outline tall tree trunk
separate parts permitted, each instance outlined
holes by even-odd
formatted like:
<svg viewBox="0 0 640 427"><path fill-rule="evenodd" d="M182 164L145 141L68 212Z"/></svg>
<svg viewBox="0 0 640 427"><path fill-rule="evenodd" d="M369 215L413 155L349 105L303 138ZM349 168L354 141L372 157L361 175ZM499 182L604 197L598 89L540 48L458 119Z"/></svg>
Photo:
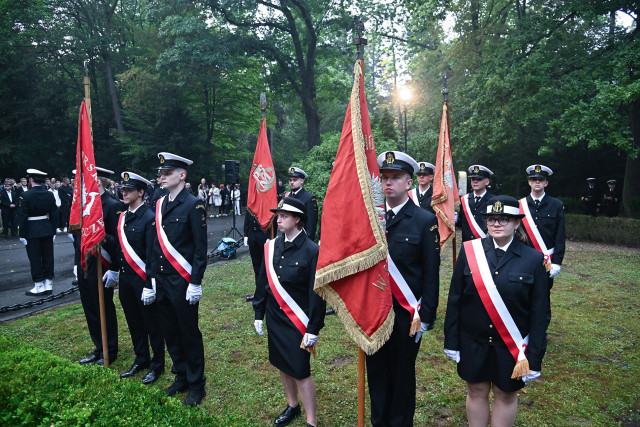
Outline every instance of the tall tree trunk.
<svg viewBox="0 0 640 427"><path fill-rule="evenodd" d="M105 53L103 57L105 63L106 75L107 82L115 119L118 132L119 136L123 136L125 132L123 127L121 113L119 103L115 86L115 83L111 66L109 54Z"/></svg>
<svg viewBox="0 0 640 427"><path fill-rule="evenodd" d="M310 149L320 144L321 140L320 135L320 118L318 113L318 109L313 99L307 99L303 101L303 108L307 124L307 134L308 148Z"/></svg>
<svg viewBox="0 0 640 427"><path fill-rule="evenodd" d="M640 156L633 158L629 155L626 162L624 182L622 193L622 206L624 214L630 216L639 216L640 212L631 210L634 203L636 207L640 204ZM634 148L640 147L640 100L636 100L630 106L630 123L632 132Z"/></svg>

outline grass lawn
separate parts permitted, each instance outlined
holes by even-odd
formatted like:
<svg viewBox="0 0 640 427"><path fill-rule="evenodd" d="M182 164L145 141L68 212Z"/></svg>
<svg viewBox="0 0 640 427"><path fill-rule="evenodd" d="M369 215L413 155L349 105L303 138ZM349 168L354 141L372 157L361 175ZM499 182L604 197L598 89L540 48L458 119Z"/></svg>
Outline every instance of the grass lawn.
<svg viewBox="0 0 640 427"><path fill-rule="evenodd" d="M526 387L526 393L520 393L516 424L525 426L594 425L638 425L640 421L640 352L637 347L640 334L640 251L609 246L570 242L564 264L552 291L552 320L549 330L549 344L543 364L542 379ZM268 362L266 338L257 336L253 329L253 311L250 303L244 302L244 296L253 293L253 275L250 260L246 258L209 268L204 279L204 297L200 306L200 326L204 337L208 394L201 407L207 412L239 415L260 425L270 425L287 403L277 372ZM466 424L464 382L456 375L455 366L443 354L443 322L451 270L451 247L443 250L439 315L434 330L425 335L416 363L417 379L416 426ZM312 370L318 389L318 418L320 425L355 426L357 421L357 347L350 339L336 316L328 316L320 337L317 360L312 361ZM73 361L88 355L92 348L81 305L75 304L5 323L0 326L0 333L23 340L37 347ZM110 368L121 373L130 367L134 357L125 319L120 304L116 303L118 309L120 354ZM173 381L169 371L170 359L167 353L167 371L153 387L165 388ZM292 425L305 426L304 415ZM140 381L143 374L138 374L134 379L121 381Z"/></svg>

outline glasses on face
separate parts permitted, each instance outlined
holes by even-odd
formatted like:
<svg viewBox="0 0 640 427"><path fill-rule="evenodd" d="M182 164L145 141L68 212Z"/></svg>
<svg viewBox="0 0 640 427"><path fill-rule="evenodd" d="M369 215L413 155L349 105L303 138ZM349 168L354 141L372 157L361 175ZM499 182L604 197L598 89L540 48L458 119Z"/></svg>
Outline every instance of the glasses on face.
<svg viewBox="0 0 640 427"><path fill-rule="evenodd" d="M490 217L486 219L486 223L489 225L495 225L496 223L502 226L506 226L509 222L510 219L507 217Z"/></svg>

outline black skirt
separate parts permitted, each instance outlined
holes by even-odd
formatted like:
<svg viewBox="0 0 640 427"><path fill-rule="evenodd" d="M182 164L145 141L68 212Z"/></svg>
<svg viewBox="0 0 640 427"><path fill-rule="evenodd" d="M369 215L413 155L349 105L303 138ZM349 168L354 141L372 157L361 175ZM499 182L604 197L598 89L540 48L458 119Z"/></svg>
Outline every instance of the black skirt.
<svg viewBox="0 0 640 427"><path fill-rule="evenodd" d="M286 314L280 307L276 299L268 293L267 300L266 320L267 320L269 359L270 363L275 367L286 374L297 379L303 379L311 376L310 367L310 352L300 348L303 336Z"/></svg>
<svg viewBox="0 0 640 427"><path fill-rule="evenodd" d="M511 379L516 362L503 341L498 342L494 339L494 343L482 342L484 340L465 334L463 331L460 335L460 361L457 366L457 370L460 377L467 382L489 382L494 384L501 390L505 392L513 392L521 389L524 385L524 381Z"/></svg>

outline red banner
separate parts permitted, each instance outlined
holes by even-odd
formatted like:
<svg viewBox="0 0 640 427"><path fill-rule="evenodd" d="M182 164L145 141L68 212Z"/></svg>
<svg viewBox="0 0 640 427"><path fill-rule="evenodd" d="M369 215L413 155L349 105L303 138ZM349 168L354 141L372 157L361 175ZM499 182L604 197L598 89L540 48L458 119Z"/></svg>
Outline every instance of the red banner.
<svg viewBox="0 0 640 427"><path fill-rule="evenodd" d="M255 153L249 178L247 210L256 217L262 228L266 230L274 214L269 210L277 207L277 189L275 172L266 133L266 119L262 118L261 124Z"/></svg>
<svg viewBox="0 0 640 427"><path fill-rule="evenodd" d="M440 237L440 246L442 247L455 232L455 206L460 203L460 199L453 165L451 151L448 107L448 103L444 102L440 134L435 169L432 200L431 204L438 218L438 226Z"/></svg>
<svg viewBox="0 0 640 427"><path fill-rule="evenodd" d="M98 187L98 178L95 163L90 122L85 102L82 102L80 109L77 144L76 175L74 184L73 199L69 222L71 230L81 230L82 235L81 244L81 267L86 271L86 258L94 252L105 237L105 231L100 193Z"/></svg>
<svg viewBox="0 0 640 427"><path fill-rule="evenodd" d="M389 285L389 275L386 263L387 245L381 220L384 216L384 201L374 142L370 125L365 95L361 61L357 61L354 70L354 82L333 169L324 201L321 228L321 241L314 289L334 308L350 335L367 354L373 354L386 342L392 330L394 318L392 307L392 295Z"/></svg>

